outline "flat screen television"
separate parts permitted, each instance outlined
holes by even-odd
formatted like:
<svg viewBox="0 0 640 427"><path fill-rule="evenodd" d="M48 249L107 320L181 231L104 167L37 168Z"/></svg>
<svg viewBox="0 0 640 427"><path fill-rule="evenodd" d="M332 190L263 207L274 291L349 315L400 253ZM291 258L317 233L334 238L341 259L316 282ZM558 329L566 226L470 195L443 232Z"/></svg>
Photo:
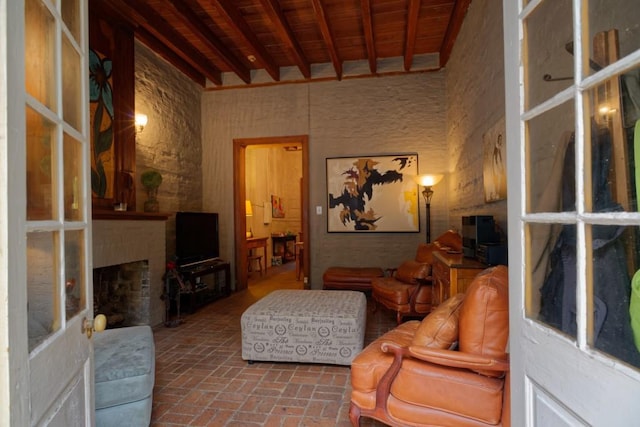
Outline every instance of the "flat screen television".
<svg viewBox="0 0 640 427"><path fill-rule="evenodd" d="M205 212L176 212L176 256L178 264L181 265L217 258L219 257L219 222L217 213Z"/></svg>

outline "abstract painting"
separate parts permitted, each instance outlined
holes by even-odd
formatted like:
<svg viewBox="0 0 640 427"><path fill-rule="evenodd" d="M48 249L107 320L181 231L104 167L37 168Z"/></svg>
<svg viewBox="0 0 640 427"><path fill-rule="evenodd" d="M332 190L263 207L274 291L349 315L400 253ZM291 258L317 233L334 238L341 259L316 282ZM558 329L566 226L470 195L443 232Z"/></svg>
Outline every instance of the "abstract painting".
<svg viewBox="0 0 640 427"><path fill-rule="evenodd" d="M418 154L390 155L326 158L328 206L327 212L328 224L328 232L419 232L418 187L414 179L418 171Z"/></svg>

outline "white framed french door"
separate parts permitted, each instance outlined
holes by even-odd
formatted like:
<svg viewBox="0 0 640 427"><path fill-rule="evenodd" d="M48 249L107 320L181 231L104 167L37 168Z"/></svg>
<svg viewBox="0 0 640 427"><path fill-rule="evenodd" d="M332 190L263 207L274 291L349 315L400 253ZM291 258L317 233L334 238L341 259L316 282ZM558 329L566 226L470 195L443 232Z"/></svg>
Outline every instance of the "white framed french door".
<svg viewBox="0 0 640 427"><path fill-rule="evenodd" d="M512 426L635 426L640 418L640 300L640 232L640 27L640 8L637 0L504 0L504 30L508 179L508 193L512 391Z"/></svg>
<svg viewBox="0 0 640 427"><path fill-rule="evenodd" d="M1 216L0 262L4 268L0 283L5 300L1 309L0 334L9 351L1 361L0 388L0 425L40 425L63 426L93 424L93 381L92 346L84 326L93 320L91 265L91 223L89 182L88 5L87 0L1 0L0 4L1 34L6 43L0 51L6 70L1 74L3 87L1 111L7 122L1 121L0 138L5 141L0 157L3 162L0 197Z"/></svg>

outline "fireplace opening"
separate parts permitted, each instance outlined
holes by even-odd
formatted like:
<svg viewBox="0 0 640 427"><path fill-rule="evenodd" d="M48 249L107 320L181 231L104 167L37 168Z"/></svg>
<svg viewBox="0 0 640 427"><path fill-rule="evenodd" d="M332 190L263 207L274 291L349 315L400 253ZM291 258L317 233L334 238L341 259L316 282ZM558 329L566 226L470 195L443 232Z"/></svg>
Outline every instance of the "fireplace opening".
<svg viewBox="0 0 640 427"><path fill-rule="evenodd" d="M93 289L94 315L103 314L107 317L107 328L113 328L148 324L150 296L149 281L149 265L148 260L143 260L93 269Z"/></svg>

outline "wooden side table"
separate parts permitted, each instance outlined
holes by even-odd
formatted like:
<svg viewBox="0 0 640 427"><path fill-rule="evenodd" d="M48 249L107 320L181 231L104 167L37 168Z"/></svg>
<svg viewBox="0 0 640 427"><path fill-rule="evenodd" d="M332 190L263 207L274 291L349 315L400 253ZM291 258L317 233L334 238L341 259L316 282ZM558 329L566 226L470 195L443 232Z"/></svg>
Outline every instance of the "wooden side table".
<svg viewBox="0 0 640 427"><path fill-rule="evenodd" d="M433 280L432 305L435 309L435 307L452 296L466 291L474 277L489 266L474 259L464 257L462 254L452 254L441 251L434 251L433 256L432 272Z"/></svg>

